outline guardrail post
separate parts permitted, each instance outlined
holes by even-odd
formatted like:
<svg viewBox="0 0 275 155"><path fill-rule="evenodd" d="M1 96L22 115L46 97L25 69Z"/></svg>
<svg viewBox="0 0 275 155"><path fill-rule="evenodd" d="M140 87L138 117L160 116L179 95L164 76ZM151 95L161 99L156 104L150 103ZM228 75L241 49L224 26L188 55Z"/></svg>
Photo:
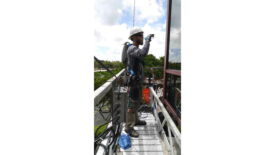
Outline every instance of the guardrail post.
<svg viewBox="0 0 275 155"><path fill-rule="evenodd" d="M150 104L152 108L154 108L153 101L153 96L151 92L152 91L148 91L150 92Z"/></svg>
<svg viewBox="0 0 275 155"><path fill-rule="evenodd" d="M172 155L174 155L173 142L172 140L170 127L168 126L169 139L170 143L169 141L170 146L170 150L172 150Z"/></svg>
<svg viewBox="0 0 275 155"><path fill-rule="evenodd" d="M157 125L161 127L159 131L161 131L162 136L163 135L165 143L168 148L169 154L173 154L174 155L174 143L172 139L172 133L173 133L175 140L176 143L179 147L180 149L181 141L181 136L180 132L177 127L173 121L171 117L165 108L163 104L160 100L155 92L151 86L150 89L150 95L152 95L155 100L153 104L159 108L163 114L164 118L163 122L160 122L160 121L157 114L155 114L155 118L156 118L159 124ZM167 124L169 136L169 140L168 141L168 137L164 132L164 125ZM155 109L154 110L155 112Z"/></svg>

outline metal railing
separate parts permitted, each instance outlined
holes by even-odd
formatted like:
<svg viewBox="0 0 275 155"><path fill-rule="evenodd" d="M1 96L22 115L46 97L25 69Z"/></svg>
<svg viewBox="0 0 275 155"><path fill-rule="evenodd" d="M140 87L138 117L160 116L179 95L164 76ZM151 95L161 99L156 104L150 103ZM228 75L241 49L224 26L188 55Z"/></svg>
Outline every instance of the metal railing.
<svg viewBox="0 0 275 155"><path fill-rule="evenodd" d="M175 150L177 150L177 149L174 149L175 145L177 145L177 148L180 149L181 143L181 134L174 122L165 108L163 104L160 100L156 93L152 87L150 87L150 103L153 108L153 113L156 119L158 125L158 129L162 136L164 140L165 145L168 151L168 154L175 155ZM157 110L163 113L164 119L161 123L161 121L157 112ZM165 124L167 124L168 133L168 137L165 133L165 129L164 128ZM179 152L177 151L177 155ZM172 136L173 133L173 138ZM175 144L174 142L175 139Z"/></svg>
<svg viewBox="0 0 275 155"><path fill-rule="evenodd" d="M107 81L101 86L97 89L96 89L94 93L95 93L94 98L94 105L103 104L101 103L105 97L110 97L112 96L107 96L110 91L112 91L113 88L116 82L117 82L115 77L114 76ZM108 145L111 139L110 138L110 134L109 132L105 139L102 139L101 144L103 146L104 146ZM103 148L105 147L99 147L96 153L97 155L101 155L106 154L106 151L108 151ZM116 73L116 77L119 78L122 76L125 70L126 69L122 69L117 75ZM112 149L113 143L111 147L110 145L108 152L110 153L108 154L112 154ZM110 128L108 127L112 126L112 122L110 122L107 128Z"/></svg>
<svg viewBox="0 0 275 155"><path fill-rule="evenodd" d="M158 130L163 138L164 143L169 155L174 155L179 153L180 152L181 140L181 136L180 132L171 117L168 113L163 104L154 90L153 87L149 87L150 89L150 103L153 108L153 113L156 119L158 125ZM112 77L105 83L95 91L94 103L96 104L100 103L103 98L107 95L110 90L112 90L113 84L116 82L115 77ZM161 121L157 112L157 110L163 113L164 119L165 120ZM98 155L104 154L104 150L101 146L97 152ZM122 76L125 70L123 69L115 76L119 77ZM102 144L105 145L109 142L108 138L102 141ZM165 133L165 124L167 124L168 134L167 136ZM109 154L113 154L110 148L109 153ZM176 147L177 149L174 148Z"/></svg>
<svg viewBox="0 0 275 155"><path fill-rule="evenodd" d="M95 105L99 103L106 95L112 88L113 85L115 81L115 77L114 76L111 78L101 86L97 89L95 90L94 99L94 103ZM117 75L116 73L116 77L120 77L124 73L125 69L122 69Z"/></svg>

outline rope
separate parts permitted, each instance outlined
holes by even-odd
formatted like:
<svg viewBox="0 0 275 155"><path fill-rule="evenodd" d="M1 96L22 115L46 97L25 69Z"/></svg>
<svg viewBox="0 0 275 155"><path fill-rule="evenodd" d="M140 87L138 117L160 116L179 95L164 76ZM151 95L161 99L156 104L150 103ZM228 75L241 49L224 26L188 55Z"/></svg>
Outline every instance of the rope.
<svg viewBox="0 0 275 155"><path fill-rule="evenodd" d="M135 0L134 1L133 14L133 28L135 25Z"/></svg>

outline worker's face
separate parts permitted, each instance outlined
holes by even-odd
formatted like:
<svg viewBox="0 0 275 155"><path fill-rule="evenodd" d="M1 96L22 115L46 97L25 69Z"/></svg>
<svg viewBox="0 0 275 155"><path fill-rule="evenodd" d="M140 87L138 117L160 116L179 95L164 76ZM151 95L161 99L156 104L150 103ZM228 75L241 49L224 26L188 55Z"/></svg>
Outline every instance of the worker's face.
<svg viewBox="0 0 275 155"><path fill-rule="evenodd" d="M133 37L136 37L134 38L136 42L140 45L144 45L143 44L144 37L143 34L139 34Z"/></svg>

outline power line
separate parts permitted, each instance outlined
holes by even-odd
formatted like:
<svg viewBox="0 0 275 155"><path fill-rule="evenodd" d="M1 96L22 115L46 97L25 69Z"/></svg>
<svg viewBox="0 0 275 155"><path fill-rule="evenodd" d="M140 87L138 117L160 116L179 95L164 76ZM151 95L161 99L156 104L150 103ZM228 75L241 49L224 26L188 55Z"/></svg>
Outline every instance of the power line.
<svg viewBox="0 0 275 155"><path fill-rule="evenodd" d="M133 28L135 25L135 0L134 1L133 14Z"/></svg>

